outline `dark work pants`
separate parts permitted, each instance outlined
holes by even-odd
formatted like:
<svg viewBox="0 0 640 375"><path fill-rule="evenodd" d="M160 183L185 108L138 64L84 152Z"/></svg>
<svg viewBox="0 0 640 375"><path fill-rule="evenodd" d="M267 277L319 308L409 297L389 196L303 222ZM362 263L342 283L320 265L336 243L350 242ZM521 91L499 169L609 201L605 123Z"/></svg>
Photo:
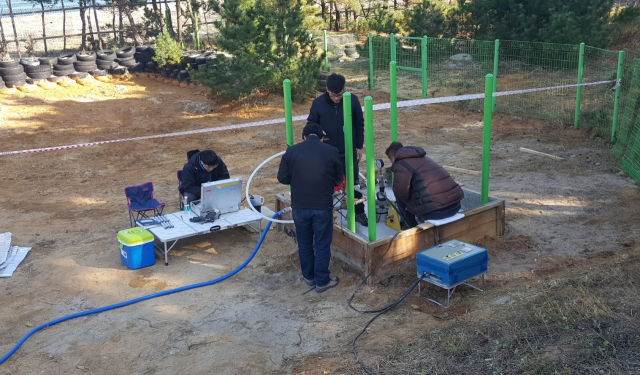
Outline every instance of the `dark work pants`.
<svg viewBox="0 0 640 375"><path fill-rule="evenodd" d="M330 274L329 267L331 255L330 247L333 236L333 213L331 210L298 209L293 208L292 212L296 233L301 269L303 277L308 280L315 280L317 286L324 286L328 284L330 280Z"/></svg>

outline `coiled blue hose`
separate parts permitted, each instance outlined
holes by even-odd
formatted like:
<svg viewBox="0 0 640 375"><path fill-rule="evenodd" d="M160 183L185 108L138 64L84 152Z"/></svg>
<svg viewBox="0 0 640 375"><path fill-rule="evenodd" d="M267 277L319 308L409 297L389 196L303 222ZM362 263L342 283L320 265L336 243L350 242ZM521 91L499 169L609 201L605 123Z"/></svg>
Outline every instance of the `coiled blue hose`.
<svg viewBox="0 0 640 375"><path fill-rule="evenodd" d="M256 246L250 255L239 267L227 274L215 279L208 281L185 286L144 296L134 299L102 307L65 316L40 325L32 329L20 339L16 345L6 354L0 360L0 365L10 358L31 335L43 329L71 319L94 314L123 307L147 300L176 293L188 290L215 284L224 280L236 274L241 270L253 259L260 247L271 225L271 221L268 222ZM288 208L275 213L272 218L275 218L289 210Z"/></svg>

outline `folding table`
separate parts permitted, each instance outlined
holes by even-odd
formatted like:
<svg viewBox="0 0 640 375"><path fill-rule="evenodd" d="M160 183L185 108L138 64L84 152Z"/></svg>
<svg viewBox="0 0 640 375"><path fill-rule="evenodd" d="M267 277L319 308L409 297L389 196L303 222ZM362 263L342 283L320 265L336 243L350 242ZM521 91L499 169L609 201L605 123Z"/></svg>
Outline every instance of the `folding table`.
<svg viewBox="0 0 640 375"><path fill-rule="evenodd" d="M188 211L179 211L163 216L168 219L173 227L167 228L160 226L153 227L148 229L163 246L154 245L159 252L164 255L165 261L165 265L168 265L168 252L174 247L178 240L236 227L241 226L248 225L257 230L261 236L262 232L261 222L263 217L249 209L245 209L234 212L223 214L212 223L195 223L188 220L196 215ZM258 223L257 228L250 224Z"/></svg>

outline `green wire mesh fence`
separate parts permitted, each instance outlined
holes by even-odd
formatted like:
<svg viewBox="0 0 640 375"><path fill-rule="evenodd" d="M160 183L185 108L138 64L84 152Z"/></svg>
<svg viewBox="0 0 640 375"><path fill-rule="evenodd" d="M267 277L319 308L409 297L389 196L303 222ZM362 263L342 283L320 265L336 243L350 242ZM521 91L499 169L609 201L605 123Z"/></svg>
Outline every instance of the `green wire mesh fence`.
<svg viewBox="0 0 640 375"><path fill-rule="evenodd" d="M397 87L399 100L483 93L486 73L497 73L497 92L576 84L580 73L584 83L617 79L619 52L584 46L581 70L581 49L579 45L557 44L507 40L501 41L488 41L434 38L429 37L417 38L394 35L381 35L327 32L328 70L343 74L352 87L390 92L390 78L389 63L395 59L397 66ZM499 97L495 100L495 110L504 113L547 120L559 124L575 124L584 129L596 128L595 134L611 140L616 92L612 83L576 88L564 88ZM613 153L620 158L620 166L640 183L640 120L637 115L640 108L640 54L627 50L624 56L617 125L614 140ZM482 99L450 103L457 107L482 108ZM578 90L581 95L577 102Z"/></svg>

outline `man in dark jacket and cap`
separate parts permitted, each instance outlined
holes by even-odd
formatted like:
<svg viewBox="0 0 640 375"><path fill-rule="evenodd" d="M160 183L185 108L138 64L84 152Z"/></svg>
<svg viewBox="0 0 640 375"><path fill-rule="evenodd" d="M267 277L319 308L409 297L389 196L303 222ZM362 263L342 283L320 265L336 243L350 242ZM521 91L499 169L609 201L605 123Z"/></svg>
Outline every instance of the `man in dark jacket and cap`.
<svg viewBox="0 0 640 375"><path fill-rule="evenodd" d="M338 150L343 172L346 176L346 156L344 128L343 97L346 81L345 77L334 72L327 79L326 92L314 100L311 107L307 122L318 124L325 133L324 143L333 146ZM364 136L364 115L357 95L351 94L351 104L353 147L354 153L353 157L354 185L359 183L359 172L358 163L363 154ZM363 226L367 226L367 217L365 211L364 204L357 204L355 210L355 220ZM362 197L361 192L355 191L353 196L357 199Z"/></svg>
<svg viewBox="0 0 640 375"><path fill-rule="evenodd" d="M394 173L393 190L400 213L407 223L409 227L413 227L424 221L434 219L443 219L454 215L459 211L464 194L460 186L453 179L445 169L427 156L425 150L419 147L408 146L404 147L401 142L392 142L385 152L392 163L390 170Z"/></svg>
<svg viewBox="0 0 640 375"><path fill-rule="evenodd" d="M187 203L201 198L201 184L203 183L222 180L231 178L225 164L219 156L213 150L204 150L206 151L197 152L191 156L188 162L184 165L182 173L182 183L180 187L180 191L187 199Z"/></svg>

